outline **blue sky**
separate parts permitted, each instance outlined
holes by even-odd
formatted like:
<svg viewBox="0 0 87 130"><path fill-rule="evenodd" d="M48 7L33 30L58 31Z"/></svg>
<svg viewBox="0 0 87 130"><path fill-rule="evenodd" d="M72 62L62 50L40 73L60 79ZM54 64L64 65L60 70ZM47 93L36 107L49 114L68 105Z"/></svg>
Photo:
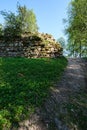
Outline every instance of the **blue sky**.
<svg viewBox="0 0 87 130"><path fill-rule="evenodd" d="M66 18L67 16L67 9L69 4L71 0L4 0L0 2L0 11L3 10L9 11L9 10L13 12L16 12L17 7L16 9L17 2L19 2L21 6L22 5L26 5L28 9L33 9L35 14L36 14L37 22L37 23L39 27L39 32L41 32L48 33L53 35L55 39L57 39L62 36L62 37L66 38L66 36L64 34L64 26L65 26L63 22L63 18ZM0 23L3 23L3 19L1 15L0 16Z"/></svg>

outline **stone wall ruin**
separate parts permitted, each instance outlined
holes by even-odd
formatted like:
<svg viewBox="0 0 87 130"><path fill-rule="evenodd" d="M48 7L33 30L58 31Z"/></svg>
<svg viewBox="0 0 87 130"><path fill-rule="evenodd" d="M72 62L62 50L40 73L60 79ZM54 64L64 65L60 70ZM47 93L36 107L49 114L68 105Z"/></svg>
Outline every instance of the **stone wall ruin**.
<svg viewBox="0 0 87 130"><path fill-rule="evenodd" d="M48 34L44 34L38 33L37 35L35 34L26 34L24 35L20 38L18 38L14 40L8 40L8 37L7 40L2 39L1 41L0 39L0 57L21 57L34 58L38 58L47 57L56 58L60 56L62 56L62 48L59 43L56 42L54 38L50 35Z"/></svg>

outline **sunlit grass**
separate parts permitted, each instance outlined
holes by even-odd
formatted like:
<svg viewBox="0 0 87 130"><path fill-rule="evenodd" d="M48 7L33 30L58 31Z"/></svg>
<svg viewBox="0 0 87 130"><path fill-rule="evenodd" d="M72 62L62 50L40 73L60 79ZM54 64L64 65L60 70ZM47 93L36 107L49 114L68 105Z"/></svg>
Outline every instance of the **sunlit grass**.
<svg viewBox="0 0 87 130"><path fill-rule="evenodd" d="M36 107L40 107L44 102L46 98L48 95L50 86L52 86L55 81L59 79L64 69L67 64L67 60L63 57L62 58L56 59L50 59L46 58L38 59L17 58L0 58L0 129L2 129L4 127L8 128L9 127L14 123L19 122L19 121L24 119L28 116L34 111Z"/></svg>

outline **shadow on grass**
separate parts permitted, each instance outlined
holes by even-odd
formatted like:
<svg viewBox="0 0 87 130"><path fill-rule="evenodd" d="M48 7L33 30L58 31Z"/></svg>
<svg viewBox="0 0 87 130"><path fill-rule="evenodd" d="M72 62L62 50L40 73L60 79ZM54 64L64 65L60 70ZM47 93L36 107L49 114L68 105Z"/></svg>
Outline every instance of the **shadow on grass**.
<svg viewBox="0 0 87 130"><path fill-rule="evenodd" d="M65 105L65 107L67 110L67 114L65 116L65 122L68 122L66 124L70 126L70 128L76 129L79 130L86 130L87 126L87 102L86 98L87 100L87 95L85 91L83 92L78 93L76 96L70 98L70 102L69 100L68 104Z"/></svg>

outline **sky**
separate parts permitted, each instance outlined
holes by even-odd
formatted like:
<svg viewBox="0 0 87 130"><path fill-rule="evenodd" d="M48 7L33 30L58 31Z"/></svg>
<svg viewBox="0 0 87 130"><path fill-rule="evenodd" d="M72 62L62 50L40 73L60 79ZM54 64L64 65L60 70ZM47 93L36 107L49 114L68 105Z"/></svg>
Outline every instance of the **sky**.
<svg viewBox="0 0 87 130"><path fill-rule="evenodd" d="M19 2L21 6L26 5L27 8L29 9L33 9L34 12L36 16L38 27L39 25L39 32L44 33L52 34L53 36L56 40L61 37L64 37L66 40L66 35L65 37L64 32L65 24L63 23L63 19L66 18L67 18L67 12L69 4L71 0L3 0L1 1L0 2L0 11L4 10L9 11L16 12L17 10L17 2ZM0 23L4 23L3 18L0 14Z"/></svg>

